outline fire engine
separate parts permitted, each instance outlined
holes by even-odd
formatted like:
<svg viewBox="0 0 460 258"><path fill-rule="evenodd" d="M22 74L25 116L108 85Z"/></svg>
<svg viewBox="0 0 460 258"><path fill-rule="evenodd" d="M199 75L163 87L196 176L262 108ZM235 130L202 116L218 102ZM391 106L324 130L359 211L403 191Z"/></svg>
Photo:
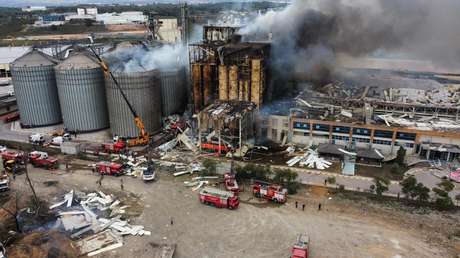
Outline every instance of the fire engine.
<svg viewBox="0 0 460 258"><path fill-rule="evenodd" d="M294 244L294 245L291 252L291 258L308 258L309 256L309 246L310 240L308 235L306 234L300 234L298 237L296 244Z"/></svg>
<svg viewBox="0 0 460 258"><path fill-rule="evenodd" d="M122 152L126 149L127 145L125 141L116 136L113 139L113 143L106 143L102 144L102 148L104 152L108 153L112 153L117 154Z"/></svg>
<svg viewBox="0 0 460 258"><path fill-rule="evenodd" d="M2 119L4 123L8 123L16 121L20 119L20 115L19 112L16 112L9 114L3 117Z"/></svg>
<svg viewBox="0 0 460 258"><path fill-rule="evenodd" d="M226 190L232 192L236 194L237 196L240 190L234 174L232 173L227 173L225 174L224 175L224 182Z"/></svg>
<svg viewBox="0 0 460 258"><path fill-rule="evenodd" d="M232 192L225 191L215 188L209 187L205 187L200 191L199 198L202 204L212 205L218 208L222 208L235 209L237 208L239 204L239 200L237 196Z"/></svg>
<svg viewBox="0 0 460 258"><path fill-rule="evenodd" d="M122 164L111 162L100 162L96 164L95 169L94 171L100 174L107 175L111 175L118 176L123 174L124 172L124 167Z"/></svg>
<svg viewBox="0 0 460 258"><path fill-rule="evenodd" d="M204 151L216 152L227 153L231 151L231 149L225 145L221 144L222 145L211 143L203 143L202 142L201 147Z"/></svg>
<svg viewBox="0 0 460 258"><path fill-rule="evenodd" d="M29 162L35 167L43 167L47 169L56 169L58 166L58 159L48 156L48 153L44 152L34 151L30 153L29 154Z"/></svg>
<svg viewBox="0 0 460 258"><path fill-rule="evenodd" d="M5 163L10 160L13 160L18 163L22 163L23 161L24 154L21 152L8 151L4 151L0 153L3 160L4 164Z"/></svg>
<svg viewBox="0 0 460 258"><path fill-rule="evenodd" d="M287 199L287 189L281 187L281 186L260 181L254 181L253 185L252 186L253 191L253 195L258 198L262 198L273 201L274 202L281 203L285 203Z"/></svg>

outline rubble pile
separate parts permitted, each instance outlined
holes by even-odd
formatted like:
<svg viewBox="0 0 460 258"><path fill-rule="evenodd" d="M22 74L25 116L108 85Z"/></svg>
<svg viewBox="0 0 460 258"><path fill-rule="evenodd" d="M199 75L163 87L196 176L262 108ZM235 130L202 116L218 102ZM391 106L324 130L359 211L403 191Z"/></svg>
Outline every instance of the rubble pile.
<svg viewBox="0 0 460 258"><path fill-rule="evenodd" d="M294 165L298 164L303 167L303 166L307 166L309 168L315 168L321 170L323 170L328 168L333 164L323 158L320 158L318 152L315 150L310 149L302 155L300 156L296 156L293 158L287 161L286 164L290 167L294 166ZM292 152L292 148L288 150Z"/></svg>
<svg viewBox="0 0 460 258"><path fill-rule="evenodd" d="M73 190L63 196L63 200L50 206L50 210L58 209L58 219L55 227L69 233L72 240L83 236L87 236L76 243L81 255L91 256L123 246L123 236L129 235L136 236L148 236L152 234L141 225L132 225L126 220L122 218L129 206L122 206L121 202L112 195L106 194L100 191L87 194L81 193L75 193Z"/></svg>

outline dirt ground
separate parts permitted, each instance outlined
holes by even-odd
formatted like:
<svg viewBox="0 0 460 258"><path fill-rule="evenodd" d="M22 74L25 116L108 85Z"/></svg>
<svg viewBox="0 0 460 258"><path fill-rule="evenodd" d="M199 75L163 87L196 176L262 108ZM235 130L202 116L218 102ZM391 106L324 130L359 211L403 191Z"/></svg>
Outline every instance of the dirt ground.
<svg viewBox="0 0 460 258"><path fill-rule="evenodd" d="M163 171L157 182L147 184L136 178L123 177L124 191L140 199L141 205L133 201L133 207L140 215L132 220L133 223L143 225L152 232L152 236L134 237L125 237L123 247L101 255L98 257L151 257L159 245L166 243L177 243L175 258L248 257L252 258L287 257L298 233L309 232L311 240L311 257L347 257L354 258L367 257L384 258L412 257L416 258L431 257L456 257L460 252L454 248L460 241L452 236L460 231L459 214L432 212L428 214L411 213L397 208L369 202L362 199L352 199L329 195L326 189L318 188L307 188L297 195L291 196L287 204L279 206L262 203L254 199L246 192L242 194L240 207L236 210L219 209L201 204L196 193L182 185L188 177L175 178ZM61 194L71 189L91 191L99 188L96 182L98 177L89 170L76 170L71 172L59 171L52 172L40 169L30 168L30 174L38 195L52 203L61 198ZM104 191L115 192L120 191L120 177L104 177L102 185ZM12 183L15 190L28 191L23 174ZM322 210L318 211L318 203L322 203ZM306 204L305 212L300 208L302 204ZM299 208L294 208L297 200Z"/></svg>

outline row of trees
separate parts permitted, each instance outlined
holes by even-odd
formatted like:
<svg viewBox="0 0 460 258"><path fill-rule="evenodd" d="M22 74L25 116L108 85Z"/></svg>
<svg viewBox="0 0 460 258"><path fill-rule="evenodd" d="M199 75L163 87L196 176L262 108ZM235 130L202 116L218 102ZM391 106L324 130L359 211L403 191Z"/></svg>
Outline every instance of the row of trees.
<svg viewBox="0 0 460 258"><path fill-rule="evenodd" d="M256 180L266 181L282 185L287 188L289 194L296 194L301 184L297 182L298 174L295 172L288 169L272 169L268 166L263 166L251 164L248 164L244 166L238 166L235 168L236 176L237 180L241 180L243 181L251 179Z"/></svg>
<svg viewBox="0 0 460 258"><path fill-rule="evenodd" d="M455 187L451 181L445 180L437 184L437 186L430 190L430 189L417 180L414 176L410 176L401 181L400 184L402 188L401 190L407 200L414 201L416 205L423 205L428 204L431 200L435 201L433 203L438 209L443 210L448 210L454 208L454 203L452 199L449 194ZM378 196L382 196L385 191L386 193L389 189L390 182L387 178L377 177L374 180L374 184L370 186L370 191L374 193ZM455 197L457 201L460 201L460 194ZM433 192L433 198L429 198L431 197L430 193Z"/></svg>
<svg viewBox="0 0 460 258"><path fill-rule="evenodd" d="M300 183L297 182L298 174L295 172L288 169L272 169L268 166L264 166L252 164L247 164L244 166L236 166L235 169L236 179L239 181L257 180L269 182L278 184L283 186L287 188L289 194L295 194L300 187ZM217 162L210 159L206 159L202 162L204 169L199 172L200 176L209 176L216 175L217 166Z"/></svg>

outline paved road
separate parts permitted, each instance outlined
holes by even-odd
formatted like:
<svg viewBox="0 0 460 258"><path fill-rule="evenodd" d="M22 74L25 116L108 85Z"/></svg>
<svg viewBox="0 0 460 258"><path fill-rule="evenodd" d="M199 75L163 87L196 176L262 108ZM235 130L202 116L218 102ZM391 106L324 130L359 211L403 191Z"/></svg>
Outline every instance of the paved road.
<svg viewBox="0 0 460 258"><path fill-rule="evenodd" d="M293 168L289 169L296 171L299 175L299 179L302 183L306 184L317 185L324 185L324 181L329 177L333 176L336 177L336 185L344 185L346 189L360 191L364 191L368 190L373 183L373 179L368 177L354 176L347 176L324 172L317 170L305 169ZM431 189L438 183L442 180L434 176L427 170L423 172L415 174L417 181L422 183L426 186ZM399 193L401 193L401 188L398 181L391 181L391 185L389 187L388 195L395 196ZM460 194L460 184L454 182L455 188L450 194L453 199L457 194ZM335 187L335 185L328 185L331 187Z"/></svg>
<svg viewBox="0 0 460 258"><path fill-rule="evenodd" d="M373 179L368 177L356 176L346 176L338 174L330 173L312 169L295 168L284 166L271 166L273 167L285 169L290 169L298 173L300 182L304 184L315 185L324 185L324 181L329 177L333 176L336 177L336 185L328 185L331 187L335 187L338 185L344 185L347 190L360 191L367 191L373 183ZM10 131L3 123L0 126L0 139L22 142L28 142L28 133L14 131ZM428 170L415 174L416 179L431 189L442 180L432 175ZM386 194L390 196L396 196L402 191L398 181L392 181L389 190ZM455 183L455 189L450 194L453 199L456 195L460 194L460 184Z"/></svg>

